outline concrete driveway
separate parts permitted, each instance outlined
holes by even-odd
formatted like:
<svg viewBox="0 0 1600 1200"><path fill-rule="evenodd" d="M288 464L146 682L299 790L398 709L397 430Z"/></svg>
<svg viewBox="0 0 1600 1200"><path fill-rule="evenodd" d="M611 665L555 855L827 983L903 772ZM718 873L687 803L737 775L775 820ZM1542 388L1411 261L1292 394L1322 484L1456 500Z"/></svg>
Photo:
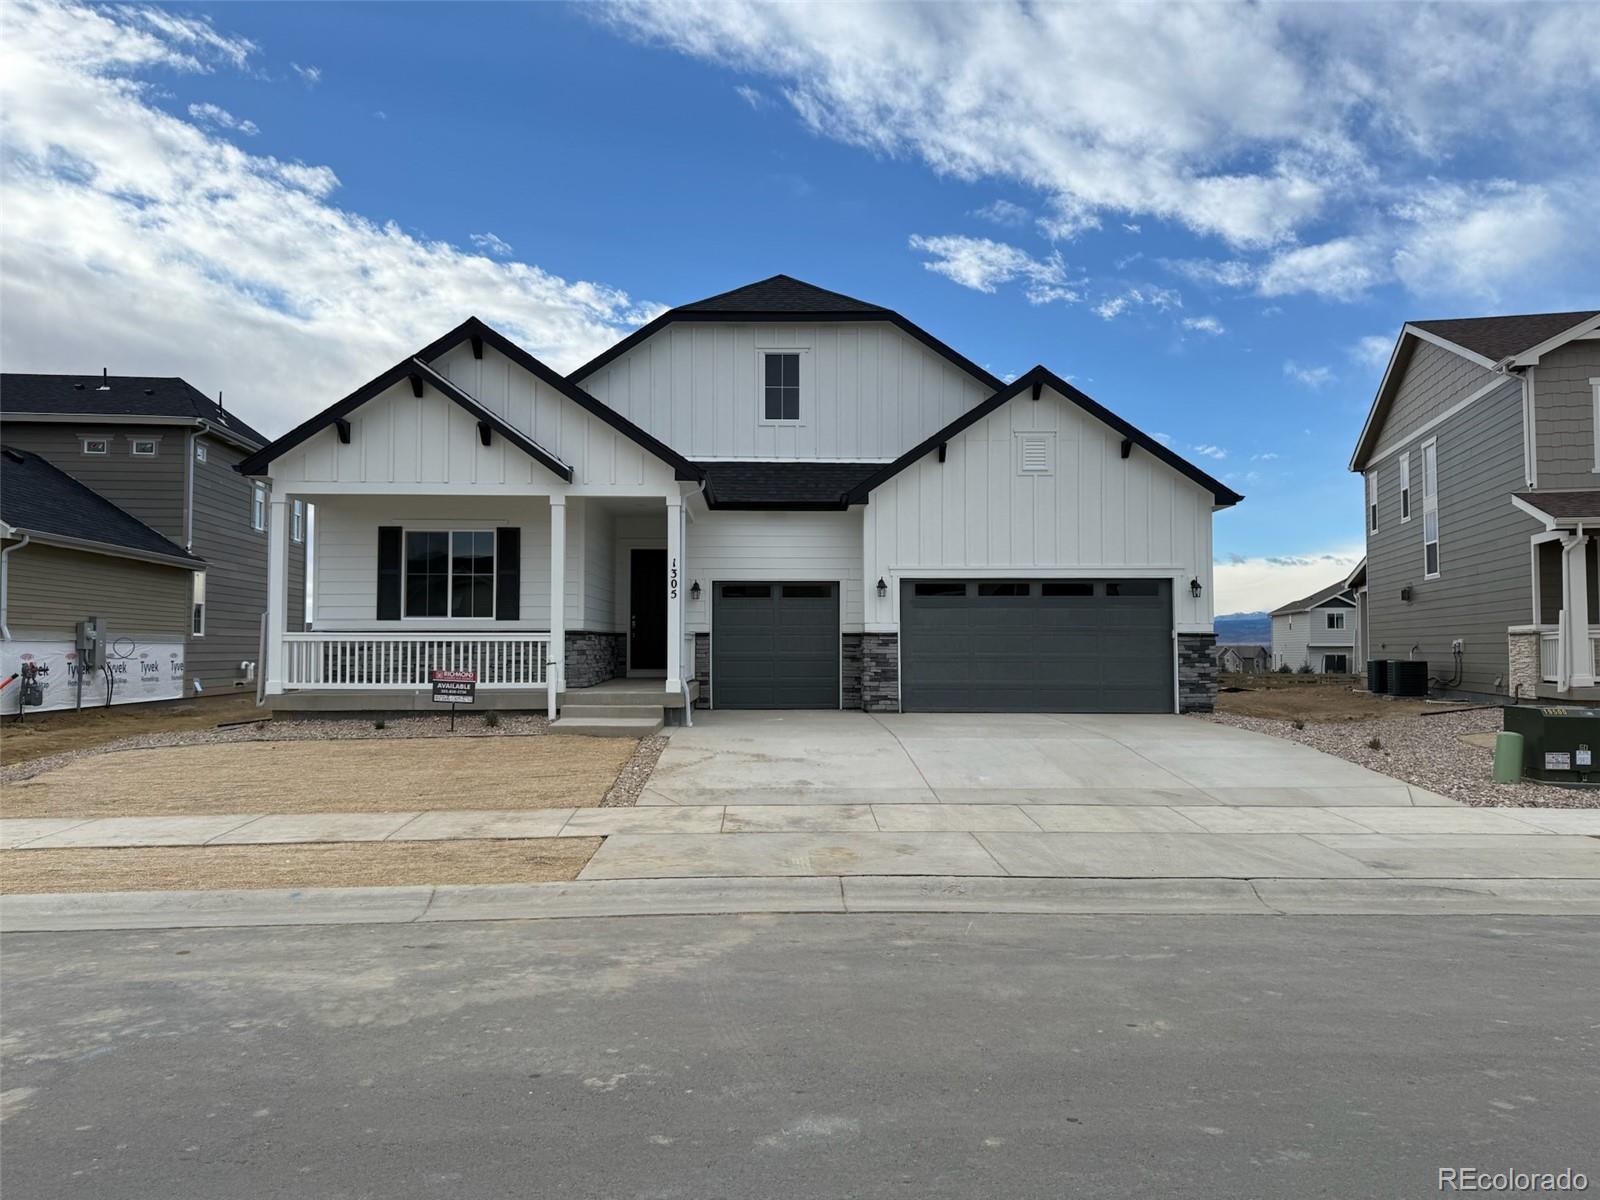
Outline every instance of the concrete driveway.
<svg viewBox="0 0 1600 1200"><path fill-rule="evenodd" d="M640 804L955 804L1345 806L1449 805L1453 802L1295 743L1208 722L1170 715L911 714L713 712L696 714L694 727L676 729Z"/></svg>

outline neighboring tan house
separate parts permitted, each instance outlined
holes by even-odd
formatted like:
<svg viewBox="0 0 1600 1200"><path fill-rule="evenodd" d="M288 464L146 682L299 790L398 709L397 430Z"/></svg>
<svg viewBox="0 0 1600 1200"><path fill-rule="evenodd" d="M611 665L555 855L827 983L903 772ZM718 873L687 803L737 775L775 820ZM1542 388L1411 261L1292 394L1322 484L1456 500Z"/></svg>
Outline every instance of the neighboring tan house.
<svg viewBox="0 0 1600 1200"><path fill-rule="evenodd" d="M0 693L0 713L16 715L26 699L26 711L180 698L185 682L184 642L189 625L193 580L206 564L37 455L7 446L0 448L0 677L11 681ZM78 621L97 616L108 633L103 663L80 676L76 650Z"/></svg>
<svg viewBox="0 0 1600 1200"><path fill-rule="evenodd" d="M1314 673L1351 674L1359 670L1355 657L1357 614L1356 601L1346 581L1341 580L1309 596L1272 611L1272 668L1277 669L1286 666L1295 671L1308 667Z"/></svg>
<svg viewBox="0 0 1600 1200"><path fill-rule="evenodd" d="M266 438L180 378L6 374L0 377L0 424L7 447L34 452L205 565L190 578L189 621L179 640L186 659L186 694L212 694L254 685L265 601L269 505L267 484L247 478L236 469L242 458L266 443ZM284 511L292 550L285 565L302 613L309 513L304 502ZM131 630L117 627L102 595L87 591L72 597L80 618L104 615L114 637L131 636ZM25 549L14 556L13 565L31 552Z"/></svg>
<svg viewBox="0 0 1600 1200"><path fill-rule="evenodd" d="M1368 654L1377 658L1426 660L1436 688L1489 696L1595 698L1595 642L1600 639L1596 548L1591 532L1600 528L1600 443L1595 436L1600 402L1600 312L1592 311L1410 322L1401 331L1349 466L1364 476L1366 497Z"/></svg>
<svg viewBox="0 0 1600 1200"><path fill-rule="evenodd" d="M565 378L474 317L247 460L243 469L272 482L274 507L305 500L318 506L311 631L297 632L283 594L287 541L274 539L267 690L275 709L426 707L429 671L454 664L476 672L481 704L563 707L563 728L648 729L691 699L718 707L953 711L1171 711L1212 706L1215 687L1211 593L1213 513L1242 497L1041 366L1006 384L895 312L780 275L664 314ZM631 676L631 691L596 686Z"/></svg>
<svg viewBox="0 0 1600 1200"><path fill-rule="evenodd" d="M1271 653L1268 647L1252 644L1220 644L1214 649L1219 670L1224 673L1260 674L1271 670Z"/></svg>

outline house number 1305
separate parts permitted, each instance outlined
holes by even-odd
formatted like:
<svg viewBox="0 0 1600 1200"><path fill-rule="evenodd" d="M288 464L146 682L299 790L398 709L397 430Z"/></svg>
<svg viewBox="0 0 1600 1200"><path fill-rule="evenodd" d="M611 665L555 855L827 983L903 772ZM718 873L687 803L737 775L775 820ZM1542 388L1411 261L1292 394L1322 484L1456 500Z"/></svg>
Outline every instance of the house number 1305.
<svg viewBox="0 0 1600 1200"><path fill-rule="evenodd" d="M676 600L679 593L679 576L677 560L675 558L671 560L669 568L669 599Z"/></svg>

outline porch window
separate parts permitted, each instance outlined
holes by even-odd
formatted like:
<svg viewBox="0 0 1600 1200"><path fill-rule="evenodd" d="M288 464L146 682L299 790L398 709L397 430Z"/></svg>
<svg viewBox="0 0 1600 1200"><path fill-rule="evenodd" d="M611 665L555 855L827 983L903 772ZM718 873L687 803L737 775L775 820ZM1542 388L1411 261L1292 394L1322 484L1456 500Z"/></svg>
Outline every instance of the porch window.
<svg viewBox="0 0 1600 1200"><path fill-rule="evenodd" d="M1438 512L1436 440L1431 439L1422 446L1423 470L1423 516L1424 578L1436 578L1440 574Z"/></svg>
<svg viewBox="0 0 1600 1200"><path fill-rule="evenodd" d="M405 616L414 617L493 618L495 583L495 535L493 531L410 531L406 533L405 578Z"/></svg>
<svg viewBox="0 0 1600 1200"><path fill-rule="evenodd" d="M1400 474L1400 519L1402 523L1408 522L1411 516L1410 509L1410 483L1409 450L1401 455L1399 462Z"/></svg>
<svg viewBox="0 0 1600 1200"><path fill-rule="evenodd" d="M763 357L764 401L763 415L766 422L798 422L800 414L800 371L801 355L796 352L764 352Z"/></svg>

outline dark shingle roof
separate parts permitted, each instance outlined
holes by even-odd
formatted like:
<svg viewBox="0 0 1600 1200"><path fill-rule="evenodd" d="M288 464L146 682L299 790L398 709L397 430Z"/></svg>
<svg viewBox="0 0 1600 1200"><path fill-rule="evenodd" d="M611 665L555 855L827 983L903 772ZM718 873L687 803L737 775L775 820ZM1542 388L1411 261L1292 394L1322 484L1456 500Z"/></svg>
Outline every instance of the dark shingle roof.
<svg viewBox="0 0 1600 1200"><path fill-rule="evenodd" d="M34 453L0 447L0 520L11 527L45 538L53 536L95 542L136 552L184 560L202 567L202 561Z"/></svg>
<svg viewBox="0 0 1600 1200"><path fill-rule="evenodd" d="M1435 335L1495 362L1522 353L1596 315L1597 310L1572 312L1493 316L1472 318L1411 321L1411 325Z"/></svg>
<svg viewBox="0 0 1600 1200"><path fill-rule="evenodd" d="M1219 643L1213 648L1219 656L1222 652L1231 650L1246 658L1265 656L1270 656L1270 650L1266 647L1259 644L1225 644Z"/></svg>
<svg viewBox="0 0 1600 1200"><path fill-rule="evenodd" d="M779 313L858 312L864 314L883 314L889 312L884 307L815 286L782 273L769 278L678 307L671 312L739 312L744 313L767 312Z"/></svg>
<svg viewBox="0 0 1600 1200"><path fill-rule="evenodd" d="M715 508L800 508L821 509L846 507L846 493L882 466L873 463L801 462L708 462L696 464L705 472L707 482L705 494L709 506Z"/></svg>
<svg viewBox="0 0 1600 1200"><path fill-rule="evenodd" d="M209 421L256 445L265 445L269 439L178 377L90 376L6 373L0 376L0 403L6 412L68 415L170 417L185 421L200 419Z"/></svg>
<svg viewBox="0 0 1600 1200"><path fill-rule="evenodd" d="M1306 611L1327 602L1347 590L1347 585L1342 580L1302 599L1279 607L1271 611L1271 616L1284 615Z"/></svg>
<svg viewBox="0 0 1600 1200"><path fill-rule="evenodd" d="M1569 491L1530 491L1514 493L1515 498L1558 520L1592 518L1600 516L1600 491L1590 490Z"/></svg>

